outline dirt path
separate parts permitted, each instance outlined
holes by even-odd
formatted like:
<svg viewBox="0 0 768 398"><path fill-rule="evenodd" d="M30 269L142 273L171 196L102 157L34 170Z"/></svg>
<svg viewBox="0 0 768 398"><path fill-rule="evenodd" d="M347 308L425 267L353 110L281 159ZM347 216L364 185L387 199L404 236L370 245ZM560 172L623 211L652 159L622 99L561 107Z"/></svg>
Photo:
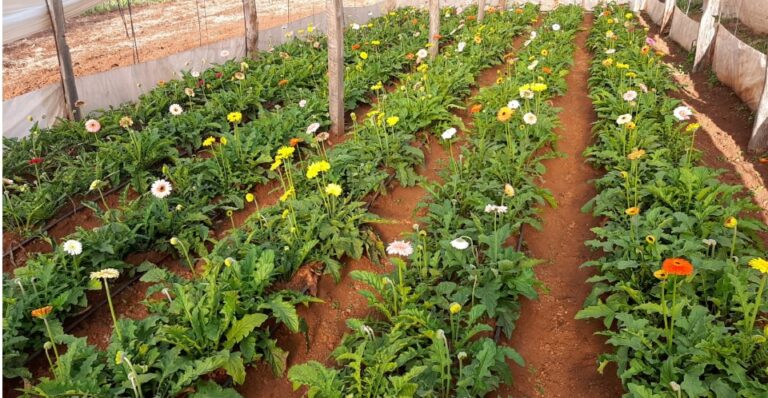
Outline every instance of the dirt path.
<svg viewBox="0 0 768 398"><path fill-rule="evenodd" d="M527 368L513 367L514 377L513 386L499 389L499 397L593 398L621 396L621 387L613 369L607 369L604 377L597 373L596 355L605 350L604 339L593 334L601 328L599 322L576 321L574 317L592 288L585 281L592 272L578 267L593 256L583 242L593 237L590 228L598 224L598 220L579 210L596 192L590 181L598 176L598 172L586 164L582 152L590 144L592 124L596 119L588 94L587 80L590 55L584 47L589 31L581 31L576 37L575 63L567 80L568 90L565 96L554 99L555 106L564 109L560 116L562 126L556 130L560 137L558 148L568 156L544 162L547 168L542 186L552 191L558 202L558 208L545 207L542 212L543 228L541 232L527 228L524 237L531 256L547 261L535 271L548 289L538 301L523 301L521 318L509 344L521 353L527 364ZM591 27L592 15L585 15L585 29Z"/></svg>

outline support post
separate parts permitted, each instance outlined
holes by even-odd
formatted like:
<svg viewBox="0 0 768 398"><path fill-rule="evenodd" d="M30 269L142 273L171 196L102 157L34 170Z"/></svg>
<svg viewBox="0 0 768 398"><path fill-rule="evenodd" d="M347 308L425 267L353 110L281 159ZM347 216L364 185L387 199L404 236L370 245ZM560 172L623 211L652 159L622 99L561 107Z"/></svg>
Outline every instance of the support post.
<svg viewBox="0 0 768 398"><path fill-rule="evenodd" d="M253 0L243 0L243 7L245 26L245 43L246 57L253 59L256 59L258 55L258 38L259 34L258 29L258 21L257 8Z"/></svg>
<svg viewBox="0 0 768 398"><path fill-rule="evenodd" d="M694 58L693 71L696 72L700 68L710 52L715 37L717 32L717 18L719 14L720 4L720 0L708 0L701 19L697 36L695 54Z"/></svg>
<svg viewBox="0 0 768 398"><path fill-rule="evenodd" d="M756 113L755 122L753 129L751 138L748 145L748 149L754 152L768 149L768 67L766 67L766 82L763 89L760 102Z"/></svg>
<svg viewBox="0 0 768 398"><path fill-rule="evenodd" d="M485 0L478 0L478 7L477 22L480 23L483 21L485 12Z"/></svg>
<svg viewBox="0 0 768 398"><path fill-rule="evenodd" d="M664 11L660 28L659 33L662 34L673 13L675 5L675 0L665 0L664 7Z"/></svg>
<svg viewBox="0 0 768 398"><path fill-rule="evenodd" d="M344 76L343 42L343 5L342 0L327 0L327 17L328 25L327 30L328 44L329 110L331 122L331 128L330 130L332 134L341 135L344 130L344 86L343 82Z"/></svg>
<svg viewBox="0 0 768 398"><path fill-rule="evenodd" d="M70 50L66 42L64 11L62 0L46 0L54 36L57 51L59 66L64 93L68 118L76 120L81 120L81 112L78 105L78 96L75 81Z"/></svg>
<svg viewBox="0 0 768 398"><path fill-rule="evenodd" d="M429 45L430 43L429 51L430 59L434 59L437 55L439 51L439 42L438 37L440 29L440 4L439 0L429 0Z"/></svg>

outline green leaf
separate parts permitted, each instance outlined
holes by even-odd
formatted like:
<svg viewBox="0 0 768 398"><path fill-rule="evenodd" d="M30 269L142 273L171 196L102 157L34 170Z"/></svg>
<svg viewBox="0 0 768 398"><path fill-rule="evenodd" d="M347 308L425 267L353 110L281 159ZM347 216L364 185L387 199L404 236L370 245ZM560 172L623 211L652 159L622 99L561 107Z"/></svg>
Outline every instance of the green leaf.
<svg viewBox="0 0 768 398"><path fill-rule="evenodd" d="M268 309L272 311L274 317L286 325L291 331L295 333L299 331L299 318L295 308L291 302L283 301L282 297L276 297L258 307L261 309Z"/></svg>
<svg viewBox="0 0 768 398"><path fill-rule="evenodd" d="M241 319L234 322L229 330L226 334L226 341L224 345L225 348L230 349L236 344L246 337L257 327L264 323L268 318L267 314L255 313L246 315Z"/></svg>

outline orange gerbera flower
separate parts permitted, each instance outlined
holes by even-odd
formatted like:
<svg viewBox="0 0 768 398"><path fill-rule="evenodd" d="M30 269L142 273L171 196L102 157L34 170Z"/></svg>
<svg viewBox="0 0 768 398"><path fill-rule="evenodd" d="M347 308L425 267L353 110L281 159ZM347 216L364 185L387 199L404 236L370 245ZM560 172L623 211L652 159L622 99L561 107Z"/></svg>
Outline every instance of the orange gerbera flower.
<svg viewBox="0 0 768 398"><path fill-rule="evenodd" d="M287 85L290 82L286 79L283 79L278 82L278 85L282 87Z"/></svg>
<svg viewBox="0 0 768 398"><path fill-rule="evenodd" d="M413 60L415 57L416 56L412 53L407 53L405 57L409 60Z"/></svg>
<svg viewBox="0 0 768 398"><path fill-rule="evenodd" d="M304 141L302 138L292 138L290 141L290 145L291 147L295 147L300 143Z"/></svg>
<svg viewBox="0 0 768 398"><path fill-rule="evenodd" d="M519 15L519 14L523 14L524 11L522 10L524 9L518 8L515 11L515 13Z"/></svg>
<svg viewBox="0 0 768 398"><path fill-rule="evenodd" d="M604 16L609 16L613 13L609 10L605 10L602 14Z"/></svg>
<svg viewBox="0 0 768 398"><path fill-rule="evenodd" d="M482 105L480 104L474 104L470 109L470 113L479 113L482 109Z"/></svg>
<svg viewBox="0 0 768 398"><path fill-rule="evenodd" d="M414 18L413 18L411 22L412 22L412 25L417 25L418 23L418 19Z"/></svg>
<svg viewBox="0 0 768 398"><path fill-rule="evenodd" d="M443 39L442 38L443 36L439 34L436 34L432 37L437 40Z"/></svg>
<svg viewBox="0 0 768 398"><path fill-rule="evenodd" d="M53 307L49 305L49 306L42 307L31 311L31 315L34 317L42 319L47 317L52 311Z"/></svg>
<svg viewBox="0 0 768 398"><path fill-rule="evenodd" d="M552 73L552 69L549 67L545 67L547 66L543 67L542 68L542 72L546 74L550 74Z"/></svg>
<svg viewBox="0 0 768 398"><path fill-rule="evenodd" d="M361 48L361 45L358 43L351 45L352 50L357 50Z"/></svg>
<svg viewBox="0 0 768 398"><path fill-rule="evenodd" d="M688 260L681 258L669 258L663 261L662 270L668 275L688 276L692 274L694 270L693 266Z"/></svg>
<svg viewBox="0 0 768 398"><path fill-rule="evenodd" d="M467 20L475 20L476 18L476 16L472 15L470 16L469 17L468 15Z"/></svg>

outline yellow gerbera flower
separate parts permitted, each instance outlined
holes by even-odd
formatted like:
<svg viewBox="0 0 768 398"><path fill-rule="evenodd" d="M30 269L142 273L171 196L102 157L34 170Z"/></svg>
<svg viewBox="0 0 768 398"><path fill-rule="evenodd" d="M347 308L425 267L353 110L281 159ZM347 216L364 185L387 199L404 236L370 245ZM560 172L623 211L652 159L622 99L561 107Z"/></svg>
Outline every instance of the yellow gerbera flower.
<svg viewBox="0 0 768 398"><path fill-rule="evenodd" d="M220 139L220 143L223 145L227 145L228 142L227 138L222 136Z"/></svg>
<svg viewBox="0 0 768 398"><path fill-rule="evenodd" d="M309 165L306 175L308 179L312 179L316 177L320 172L324 172L330 170L330 164L326 161L319 161L313 163Z"/></svg>
<svg viewBox="0 0 768 398"><path fill-rule="evenodd" d="M738 220L734 217L728 217L725 222L724 225L725 227L729 229L733 229L737 227L738 223Z"/></svg>
<svg viewBox="0 0 768 398"><path fill-rule="evenodd" d="M212 136L209 136L204 140L202 145L205 147L209 147L213 145L216 141L216 138Z"/></svg>
<svg viewBox="0 0 768 398"><path fill-rule="evenodd" d="M276 158L272 165L271 164L270 170L273 171L277 170L282 164L282 159L278 158Z"/></svg>
<svg viewBox="0 0 768 398"><path fill-rule="evenodd" d="M399 121L399 117L395 116L391 116L386 119L386 121L388 126L392 127L396 125Z"/></svg>
<svg viewBox="0 0 768 398"><path fill-rule="evenodd" d="M642 158L646 153L646 151L642 149L636 149L626 156L630 160L636 160Z"/></svg>
<svg viewBox="0 0 768 398"><path fill-rule="evenodd" d="M278 159L282 160L291 158L295 151L295 148L290 146L282 146L282 147L278 149L276 159Z"/></svg>
<svg viewBox="0 0 768 398"><path fill-rule="evenodd" d="M290 188L278 199L282 202L286 201L287 200L292 196L296 193L295 192L294 188Z"/></svg>
<svg viewBox="0 0 768 398"><path fill-rule="evenodd" d="M768 261L762 258L755 258L749 261L749 265L753 268L764 274L768 274Z"/></svg>
<svg viewBox="0 0 768 398"><path fill-rule="evenodd" d="M666 280L668 276L667 272L662 269L659 269L653 273L654 277L655 277L660 280Z"/></svg>
<svg viewBox="0 0 768 398"><path fill-rule="evenodd" d="M255 196L251 193L247 193L245 196L245 198L246 202L250 203L254 201L255 200Z"/></svg>
<svg viewBox="0 0 768 398"><path fill-rule="evenodd" d="M547 89L548 87L546 84L542 83L535 83L531 85L531 89L535 92L541 92Z"/></svg>
<svg viewBox="0 0 768 398"><path fill-rule="evenodd" d="M500 109L497 113L497 120L504 123L510 120L514 112L513 110L505 106Z"/></svg>
<svg viewBox="0 0 768 398"><path fill-rule="evenodd" d="M366 60L368 59L368 53L366 52L361 52L359 56L360 56L361 59Z"/></svg>
<svg viewBox="0 0 768 398"><path fill-rule="evenodd" d="M641 209L639 207L635 206L636 207L631 207L625 210L625 213L630 216L635 216L639 214L640 214Z"/></svg>
<svg viewBox="0 0 768 398"><path fill-rule="evenodd" d="M229 122L233 123L237 123L241 122L242 118L242 114L239 112L232 112L228 114L227 118Z"/></svg>
<svg viewBox="0 0 768 398"><path fill-rule="evenodd" d="M337 184L331 183L326 186L325 191L326 194L331 195L337 197L341 195L343 190L341 186Z"/></svg>

